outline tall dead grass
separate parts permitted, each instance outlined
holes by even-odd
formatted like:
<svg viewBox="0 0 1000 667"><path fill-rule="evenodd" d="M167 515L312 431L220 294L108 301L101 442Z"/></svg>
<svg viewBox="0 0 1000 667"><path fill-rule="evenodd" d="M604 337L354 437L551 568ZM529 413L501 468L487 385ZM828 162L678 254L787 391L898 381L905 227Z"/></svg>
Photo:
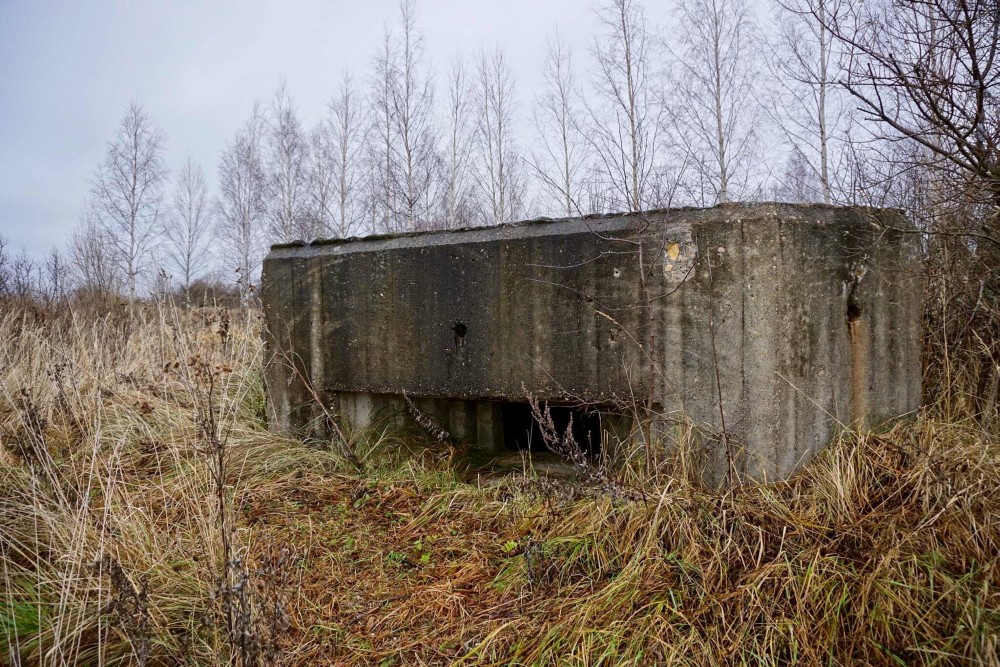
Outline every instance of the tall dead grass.
<svg viewBox="0 0 1000 667"><path fill-rule="evenodd" d="M448 462L454 451L437 444L411 456L385 431L354 435L353 449L367 464L364 477L332 451L274 437L263 424L262 352L255 313L183 312L164 307L94 318L65 313L49 319L10 313L0 319L0 522L2 660L14 665L299 663L304 664L997 664L1000 659L1000 524L997 517L1000 449L994 432L952 406L946 422L938 410L879 434L847 434L798 476L782 485L744 485L738 494L703 490L678 477L646 489L645 501L557 494L515 478L493 487L461 482ZM213 438L226 447L218 459Z"/></svg>
<svg viewBox="0 0 1000 667"><path fill-rule="evenodd" d="M260 345L253 314L227 327L224 313L147 310L95 318L66 315L41 322L23 314L9 314L0 321L0 458L0 556L3 560L0 618L7 658L12 664L110 664L169 655L213 665L232 648L221 621L225 599L219 575L227 570L222 551L226 531L235 535L234 558L245 555L251 536L225 526L214 498L213 461L203 425L207 411L214 420L213 429L230 447L225 484L226 504L230 509L246 488L262 483L284 466L310 465L310 453L266 434L263 430ZM206 368L217 384L210 397L203 374Z"/></svg>

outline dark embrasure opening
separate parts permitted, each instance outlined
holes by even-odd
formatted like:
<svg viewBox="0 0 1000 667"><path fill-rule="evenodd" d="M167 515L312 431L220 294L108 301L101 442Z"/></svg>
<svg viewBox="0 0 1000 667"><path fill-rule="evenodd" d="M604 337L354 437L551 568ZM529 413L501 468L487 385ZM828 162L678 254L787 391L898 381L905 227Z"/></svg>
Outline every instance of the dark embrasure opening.
<svg viewBox="0 0 1000 667"><path fill-rule="evenodd" d="M575 441L586 454L595 455L600 452L602 439L602 419L600 410L593 406L550 405L549 410L558 433L564 433L572 416L572 433ZM542 432L532 413L529 403L512 402L502 404L501 413L505 450L519 450L548 451Z"/></svg>

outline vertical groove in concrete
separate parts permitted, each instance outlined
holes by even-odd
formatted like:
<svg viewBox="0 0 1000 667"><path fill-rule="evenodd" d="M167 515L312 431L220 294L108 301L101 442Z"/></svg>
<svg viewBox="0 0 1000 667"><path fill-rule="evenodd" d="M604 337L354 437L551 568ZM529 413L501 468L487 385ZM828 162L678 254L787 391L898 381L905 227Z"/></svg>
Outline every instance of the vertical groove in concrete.
<svg viewBox="0 0 1000 667"><path fill-rule="evenodd" d="M851 426L857 428L866 428L868 419L867 397L868 393L868 371L869 367L867 349L867 340L868 332L862 315L859 319L849 321L848 325L851 353Z"/></svg>
<svg viewBox="0 0 1000 667"><path fill-rule="evenodd" d="M310 302L308 311L310 334L310 381L315 391L322 394L324 390L324 356L322 352L323 345L329 344L326 323L326 314L323 308L323 281L320 274L322 268L310 258L306 262L308 281L306 287L310 294ZM314 416L318 418L320 410L315 405Z"/></svg>
<svg viewBox="0 0 1000 667"><path fill-rule="evenodd" d="M747 340L747 302L750 292L749 280L746 269L746 259L744 251L746 244L746 237L745 220L741 219L738 224L739 247L740 251L737 256L740 263L739 274L742 285L742 292L740 302L740 342ZM746 346L742 345L739 370L740 394L740 403L744 410L744 419L750 421L751 399L748 382L747 369ZM747 468L747 461L746 450L750 448L746 440L746 429L744 427L740 444L742 448L741 453L741 471L746 472Z"/></svg>

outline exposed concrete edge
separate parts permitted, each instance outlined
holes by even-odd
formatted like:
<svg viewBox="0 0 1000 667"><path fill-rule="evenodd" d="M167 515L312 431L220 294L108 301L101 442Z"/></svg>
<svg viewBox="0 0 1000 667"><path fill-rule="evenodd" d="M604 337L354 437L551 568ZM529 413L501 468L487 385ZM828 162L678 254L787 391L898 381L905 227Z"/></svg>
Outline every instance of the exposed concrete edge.
<svg viewBox="0 0 1000 667"><path fill-rule="evenodd" d="M275 244L270 247L270 257L277 258L292 256L303 257L325 254L355 252L495 241L510 238L538 237L571 233L615 233L635 230L635 221L655 217L662 223L694 223L706 218L718 224L717 216L721 211L731 221L782 216L787 221L792 217L801 224L835 224L837 212L845 210L843 206L812 204L791 204L776 202L722 204L711 208L686 207L669 209L657 209L633 213L595 214L581 217L563 218L540 218L499 225L479 227L467 227L445 230L426 230L340 239L320 239L307 243L303 241ZM864 207L854 207L850 210L862 214L870 214L873 219L884 219L888 214L908 229L915 229L899 209ZM581 220L587 223L587 229L579 230ZM822 213L824 218L818 218L816 213Z"/></svg>

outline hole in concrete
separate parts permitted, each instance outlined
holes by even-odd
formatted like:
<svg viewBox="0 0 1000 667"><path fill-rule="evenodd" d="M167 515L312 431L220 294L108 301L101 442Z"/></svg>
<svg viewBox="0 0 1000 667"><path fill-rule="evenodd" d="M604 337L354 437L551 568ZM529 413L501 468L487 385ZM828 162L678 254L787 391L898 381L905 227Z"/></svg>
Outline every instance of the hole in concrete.
<svg viewBox="0 0 1000 667"><path fill-rule="evenodd" d="M505 448L512 451L523 450L548 451L543 439L541 431L532 414L530 404L513 402L501 404L501 415ZM560 433L564 432L572 415L574 440L590 455L596 455L600 451L602 431L601 412L594 406L584 407L564 405L550 405L549 407L554 423Z"/></svg>
<svg viewBox="0 0 1000 667"><path fill-rule="evenodd" d="M467 325L458 320L453 327L455 348L464 346L467 333Z"/></svg>
<svg viewBox="0 0 1000 667"><path fill-rule="evenodd" d="M852 285L851 289L848 295L847 302L847 323L853 323L859 320L862 315L862 306L860 300L855 293L855 286Z"/></svg>

